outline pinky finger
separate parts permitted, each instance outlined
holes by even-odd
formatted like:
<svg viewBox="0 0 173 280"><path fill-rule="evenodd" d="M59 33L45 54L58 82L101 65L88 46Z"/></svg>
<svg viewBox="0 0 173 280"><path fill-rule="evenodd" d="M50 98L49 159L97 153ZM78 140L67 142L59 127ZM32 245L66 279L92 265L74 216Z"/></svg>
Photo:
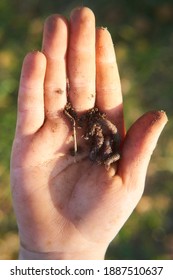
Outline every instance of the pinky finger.
<svg viewBox="0 0 173 280"><path fill-rule="evenodd" d="M22 68L19 88L18 97L18 106L17 121L16 134L24 136L35 133L42 125L44 121L44 80L46 68L46 59L43 53L35 51L27 54L24 60Z"/></svg>

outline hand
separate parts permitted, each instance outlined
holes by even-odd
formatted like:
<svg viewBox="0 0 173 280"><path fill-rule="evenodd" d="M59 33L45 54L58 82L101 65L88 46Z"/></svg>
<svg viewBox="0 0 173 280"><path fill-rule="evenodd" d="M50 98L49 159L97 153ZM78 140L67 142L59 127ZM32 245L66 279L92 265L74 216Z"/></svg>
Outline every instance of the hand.
<svg viewBox="0 0 173 280"><path fill-rule="evenodd" d="M42 52L31 52L24 59L21 76L18 99L18 112L16 129L11 158L11 184L14 206L19 230L20 246L20 259L103 259L109 244L119 231L137 204L143 192L147 167L152 153L162 130L167 121L166 113L159 111L148 112L136 121L125 135L121 88L112 39L106 28L95 29L95 19L91 10L85 7L75 9L71 14L69 23L62 15L52 15L46 20L44 28ZM63 112L67 99L67 76L69 83L69 97L76 111L80 115L96 105L101 111L106 113L109 119L117 125L122 141L121 159L108 170L101 165L91 162L85 152L82 138L77 134L77 142L82 151L75 157L70 154L70 150L73 146L72 127Z"/></svg>

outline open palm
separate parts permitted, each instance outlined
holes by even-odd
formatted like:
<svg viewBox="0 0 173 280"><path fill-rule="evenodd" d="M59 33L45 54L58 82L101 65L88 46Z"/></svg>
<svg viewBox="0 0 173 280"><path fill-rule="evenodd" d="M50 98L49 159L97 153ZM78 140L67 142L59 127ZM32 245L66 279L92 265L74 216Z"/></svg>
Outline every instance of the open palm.
<svg viewBox="0 0 173 280"><path fill-rule="evenodd" d="M165 113L161 112L150 112L141 117L130 129L125 137L121 89L115 55L111 37L106 28L95 29L95 19L91 10L87 8L77 8L71 14L70 21L59 15L53 15L46 20L44 30L42 52L31 52L25 58L22 70L19 90L18 105L18 114L15 139L13 145L11 164L11 182L14 208L17 218L21 248L21 258L77 259L102 259L110 242L114 238L137 204L143 192L146 172L150 157L160 134L167 120ZM88 158L83 138L77 135L77 140L80 150L76 157L72 156L70 151L73 146L72 128L63 111L67 101L67 80L69 85L68 94L74 108L79 115L96 106L107 115L110 120L115 123L121 136L122 144L121 159L108 170L102 166L92 162Z"/></svg>

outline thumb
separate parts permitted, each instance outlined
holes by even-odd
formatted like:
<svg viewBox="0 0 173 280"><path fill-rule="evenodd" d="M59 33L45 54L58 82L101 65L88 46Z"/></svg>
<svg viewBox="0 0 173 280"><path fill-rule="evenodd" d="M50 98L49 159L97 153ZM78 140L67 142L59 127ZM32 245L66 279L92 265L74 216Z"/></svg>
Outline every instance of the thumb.
<svg viewBox="0 0 173 280"><path fill-rule="evenodd" d="M167 121L167 117L165 111L153 111L145 114L136 121L131 127L127 133L124 141L121 159L119 163L118 173L121 177L124 184L129 188L133 189L142 193L143 191L147 169L151 156L156 145L159 137Z"/></svg>

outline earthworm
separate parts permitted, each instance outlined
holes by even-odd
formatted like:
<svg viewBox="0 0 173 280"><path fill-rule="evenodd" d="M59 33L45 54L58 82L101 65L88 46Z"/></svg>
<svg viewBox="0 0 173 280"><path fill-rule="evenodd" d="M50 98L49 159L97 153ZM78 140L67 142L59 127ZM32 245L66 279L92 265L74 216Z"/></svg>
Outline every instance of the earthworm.
<svg viewBox="0 0 173 280"><path fill-rule="evenodd" d="M105 118L100 118L99 121L100 125L101 123L102 129L103 129L105 133L109 133L108 132L112 134L113 135L117 134L117 127L109 120Z"/></svg>
<svg viewBox="0 0 173 280"><path fill-rule="evenodd" d="M84 135L83 134L84 139L88 141L88 144L90 148L89 155L90 160L97 162L99 164L104 164L106 169L108 169L112 163L117 161L120 157L119 151L120 143L120 137L116 126L111 121L107 119L106 114L99 111L99 109L95 107L91 109L79 117L77 115L70 102L68 102L64 110L65 115L69 118L72 123L73 127L74 143L74 156L77 152L77 145L76 126L83 129Z"/></svg>
<svg viewBox="0 0 173 280"><path fill-rule="evenodd" d="M119 160L120 158L120 154L116 153L117 154L113 154L106 160L104 162L106 169L109 169L110 165L115 162Z"/></svg>

